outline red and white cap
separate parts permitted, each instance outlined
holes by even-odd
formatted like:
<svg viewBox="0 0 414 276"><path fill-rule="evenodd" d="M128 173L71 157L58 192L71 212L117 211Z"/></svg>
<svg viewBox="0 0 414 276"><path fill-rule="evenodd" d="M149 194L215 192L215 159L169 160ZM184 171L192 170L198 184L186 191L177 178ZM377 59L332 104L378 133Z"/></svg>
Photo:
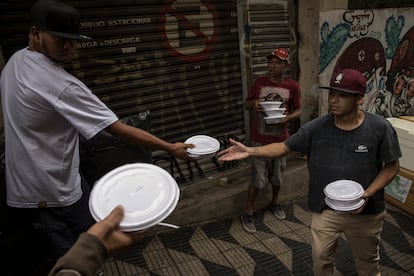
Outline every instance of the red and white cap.
<svg viewBox="0 0 414 276"><path fill-rule="evenodd" d="M283 61L285 61L289 62L289 52L284 48L275 48L267 57L268 61L269 60L274 57L276 57Z"/></svg>

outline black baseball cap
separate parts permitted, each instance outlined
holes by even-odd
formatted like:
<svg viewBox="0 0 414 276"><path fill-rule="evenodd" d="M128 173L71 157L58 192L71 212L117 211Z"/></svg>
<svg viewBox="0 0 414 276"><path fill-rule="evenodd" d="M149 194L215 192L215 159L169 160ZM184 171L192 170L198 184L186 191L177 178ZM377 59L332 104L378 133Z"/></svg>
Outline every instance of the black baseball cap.
<svg viewBox="0 0 414 276"><path fill-rule="evenodd" d="M31 24L38 27L40 29L51 33L59 37L80 40L90 40L93 38L80 34L80 15L78 10L73 7L58 0L39 0L33 4L30 14Z"/></svg>

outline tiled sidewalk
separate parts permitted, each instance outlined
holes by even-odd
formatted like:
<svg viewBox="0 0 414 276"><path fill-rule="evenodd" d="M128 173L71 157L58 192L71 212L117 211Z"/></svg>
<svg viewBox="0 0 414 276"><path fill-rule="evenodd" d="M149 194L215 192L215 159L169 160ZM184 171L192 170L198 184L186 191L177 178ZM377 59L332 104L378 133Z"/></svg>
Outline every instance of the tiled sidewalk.
<svg viewBox="0 0 414 276"><path fill-rule="evenodd" d="M108 260L104 267L104 275L228 275L313 275L311 268L312 263L310 242L311 238L309 227L311 216L307 208L306 199L296 202L283 205L288 214L286 220L278 220L268 211L260 211L255 214L255 222L258 231L254 234L248 234L242 229L238 216L198 225L185 227L178 230L169 230L150 236L138 246L118 257ZM381 259L383 275L414 275L414 218L388 204L388 212L384 226L381 249ZM341 238L338 246L336 264L339 275L356 275L355 269L350 250L345 240Z"/></svg>

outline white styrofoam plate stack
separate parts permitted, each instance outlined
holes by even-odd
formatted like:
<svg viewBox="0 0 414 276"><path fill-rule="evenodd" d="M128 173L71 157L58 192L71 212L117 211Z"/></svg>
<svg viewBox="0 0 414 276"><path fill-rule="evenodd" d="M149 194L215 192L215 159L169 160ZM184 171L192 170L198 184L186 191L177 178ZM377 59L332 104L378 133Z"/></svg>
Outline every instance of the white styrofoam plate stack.
<svg viewBox="0 0 414 276"><path fill-rule="evenodd" d="M338 180L328 184L324 189L325 199L325 203L331 208L338 211L347 212L356 210L361 207L364 203L364 199L361 198L364 193L364 188L357 182L350 180Z"/></svg>
<svg viewBox="0 0 414 276"><path fill-rule="evenodd" d="M220 144L218 140L212 137L205 135L196 135L189 138L184 143L196 145L195 146L194 148L188 148L187 150L189 157L196 158L196 159L200 158L213 157L215 154L220 148Z"/></svg>
<svg viewBox="0 0 414 276"><path fill-rule="evenodd" d="M272 116L264 117L265 122L268 124L277 124L281 123L286 116L287 115L279 115L277 116Z"/></svg>

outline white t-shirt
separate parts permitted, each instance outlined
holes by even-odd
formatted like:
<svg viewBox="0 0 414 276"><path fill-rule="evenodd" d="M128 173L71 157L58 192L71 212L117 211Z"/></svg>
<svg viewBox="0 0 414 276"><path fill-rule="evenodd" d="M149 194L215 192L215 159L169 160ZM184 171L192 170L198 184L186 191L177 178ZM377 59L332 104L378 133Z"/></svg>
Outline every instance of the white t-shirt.
<svg viewBox="0 0 414 276"><path fill-rule="evenodd" d="M82 196L79 171L79 133L89 139L116 121L118 117L103 103L79 80L44 55L26 48L18 51L11 57L1 73L1 89L5 134L6 166L7 204L12 207L33 208L46 205L50 207L67 206L76 202Z"/></svg>

